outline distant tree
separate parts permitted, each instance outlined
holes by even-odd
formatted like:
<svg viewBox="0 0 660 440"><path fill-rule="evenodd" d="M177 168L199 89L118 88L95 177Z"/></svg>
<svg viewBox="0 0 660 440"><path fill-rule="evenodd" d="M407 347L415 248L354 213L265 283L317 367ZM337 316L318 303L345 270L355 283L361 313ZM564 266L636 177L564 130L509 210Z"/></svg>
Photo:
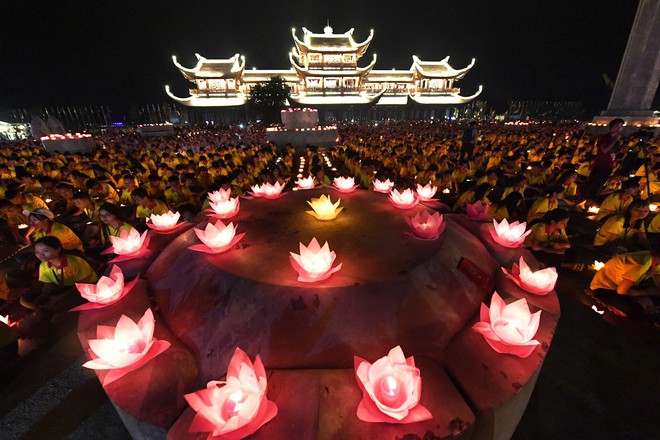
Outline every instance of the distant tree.
<svg viewBox="0 0 660 440"><path fill-rule="evenodd" d="M267 124L280 122L280 111L286 107L287 98L290 96L291 91L290 87L281 76L274 76L268 81L255 84L251 90L248 100L248 107L261 117L263 121Z"/></svg>

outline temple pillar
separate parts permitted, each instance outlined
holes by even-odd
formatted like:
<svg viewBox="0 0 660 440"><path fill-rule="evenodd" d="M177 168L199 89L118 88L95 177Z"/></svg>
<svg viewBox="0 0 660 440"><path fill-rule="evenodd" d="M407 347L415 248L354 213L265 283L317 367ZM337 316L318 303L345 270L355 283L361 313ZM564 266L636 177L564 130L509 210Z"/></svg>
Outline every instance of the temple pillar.
<svg viewBox="0 0 660 440"><path fill-rule="evenodd" d="M615 117L621 117L626 121L627 125L648 126L657 124L658 118L653 116L652 106L660 78L660 0L640 0L634 21L607 110L593 121L597 123L606 122Z"/></svg>

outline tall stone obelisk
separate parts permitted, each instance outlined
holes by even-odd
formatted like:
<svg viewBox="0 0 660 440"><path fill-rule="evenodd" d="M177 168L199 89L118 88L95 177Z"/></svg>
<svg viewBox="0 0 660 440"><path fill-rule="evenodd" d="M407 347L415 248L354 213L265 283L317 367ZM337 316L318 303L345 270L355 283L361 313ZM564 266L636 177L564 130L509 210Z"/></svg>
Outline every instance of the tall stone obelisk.
<svg viewBox="0 0 660 440"><path fill-rule="evenodd" d="M653 112L651 108L660 80L660 0L640 0L634 21L607 110L603 112L601 116L596 118L596 122L603 120L609 120L615 117L623 117L628 125L635 125L640 124L646 126L657 124L658 118L653 116Z"/></svg>

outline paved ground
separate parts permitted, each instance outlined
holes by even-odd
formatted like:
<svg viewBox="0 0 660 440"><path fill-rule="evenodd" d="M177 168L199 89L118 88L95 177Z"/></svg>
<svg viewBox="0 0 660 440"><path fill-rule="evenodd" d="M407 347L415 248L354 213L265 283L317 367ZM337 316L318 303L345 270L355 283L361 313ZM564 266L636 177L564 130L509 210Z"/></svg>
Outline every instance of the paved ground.
<svg viewBox="0 0 660 440"><path fill-rule="evenodd" d="M660 439L660 426L656 418L660 409L660 322L647 319L620 318L607 311L602 317L591 309L594 302L582 292L593 274L561 271L557 288L562 308L562 316L528 408L514 436L515 440L542 439ZM75 332L76 316L72 314L56 329L43 332L43 336L20 341L22 353L32 352L13 364L5 364L0 379L0 439L94 439L117 440L130 438L94 375L81 367L83 356Z"/></svg>

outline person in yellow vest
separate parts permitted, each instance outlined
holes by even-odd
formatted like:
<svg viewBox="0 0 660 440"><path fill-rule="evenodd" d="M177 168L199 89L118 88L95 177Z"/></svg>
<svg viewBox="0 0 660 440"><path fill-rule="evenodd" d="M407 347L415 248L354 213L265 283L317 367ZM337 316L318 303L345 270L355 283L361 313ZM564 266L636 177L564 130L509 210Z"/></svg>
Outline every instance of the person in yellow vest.
<svg viewBox="0 0 660 440"><path fill-rule="evenodd" d="M660 296L660 267L658 253L660 246L660 241L656 237L652 239L654 245L652 250L620 254L607 261L603 267L596 273L590 284L590 289L597 291L601 289L609 291L614 291L618 294L634 297L645 296Z"/></svg>
<svg viewBox="0 0 660 440"><path fill-rule="evenodd" d="M135 177L129 174L127 174L122 176L123 188L120 197L120 204L125 205L134 205L134 201L132 196L132 192L137 188Z"/></svg>
<svg viewBox="0 0 660 440"><path fill-rule="evenodd" d="M83 252L83 244L79 237L68 227L60 223L54 221L54 215L50 210L43 208L37 208L32 211L24 211L24 213L29 219L30 224L34 229L33 235L35 241L43 237L48 236L57 237L65 251L72 251Z"/></svg>
<svg viewBox="0 0 660 440"><path fill-rule="evenodd" d="M495 204L491 205L488 211L487 216L489 220L495 220L499 221L506 219L509 221L515 221L521 201L523 200L523 196L518 192L512 192L500 202Z"/></svg>
<svg viewBox="0 0 660 440"><path fill-rule="evenodd" d="M39 197L33 194L25 193L14 188L8 188L5 193L5 198L9 200L16 205L20 205L23 210L30 210L35 209L40 207L48 209L48 205Z"/></svg>
<svg viewBox="0 0 660 440"><path fill-rule="evenodd" d="M625 215L616 214L609 217L599 229L594 239L594 247L607 251L621 251L626 252L640 249L634 249L646 244L646 240L644 224L644 219L650 214L648 202L638 199L636 199L631 202L626 211Z"/></svg>
<svg viewBox="0 0 660 440"><path fill-rule="evenodd" d="M559 201L563 199L564 189L560 184L550 189L547 196L539 197L532 204L527 215L527 223L530 224L535 221L539 221L548 212L559 207Z"/></svg>
<svg viewBox="0 0 660 440"><path fill-rule="evenodd" d="M595 219L602 222L608 216L616 214L624 214L627 208L633 200L634 196L639 193L639 187L637 182L633 180L628 180L623 183L620 191L617 191L609 195L602 203Z"/></svg>
<svg viewBox="0 0 660 440"><path fill-rule="evenodd" d="M525 246L535 251L539 251L545 253L563 255L571 246L565 230L568 224L569 219L568 212L563 209L553 209L545 214L541 222L539 222L532 226L530 234L525 238Z"/></svg>
<svg viewBox="0 0 660 440"><path fill-rule="evenodd" d="M465 208L468 203L476 203L478 200L485 204L487 203L490 204L490 200L488 198L488 194L494 189L487 183L483 183L474 189L468 190L461 194L458 199L455 203L453 209L456 212L463 212Z"/></svg>
<svg viewBox="0 0 660 440"><path fill-rule="evenodd" d="M61 243L57 237L51 236L46 236L34 241L35 256L42 262L39 266L39 281L44 284L41 291L26 294L22 296L20 302L25 307L45 313L51 313L58 310L57 305L67 300L66 296L77 295L71 288L77 283L95 283L98 279L97 274L83 258L65 253Z"/></svg>
<svg viewBox="0 0 660 440"><path fill-rule="evenodd" d="M0 199L0 213L4 216L6 216L8 227L16 243L23 245L30 243L27 237L29 230L29 218L23 214L23 210L21 206L17 205L6 199Z"/></svg>
<svg viewBox="0 0 660 440"><path fill-rule="evenodd" d="M86 187L89 193L90 197L102 203L105 202L119 203L120 197L116 191L109 183L105 182L100 182L95 179L89 179L86 183Z"/></svg>
<svg viewBox="0 0 660 440"><path fill-rule="evenodd" d="M147 220L152 214L161 215L166 213L170 210L164 202L149 195L146 189L141 187L136 189L131 193L136 205L136 218L139 220Z"/></svg>

